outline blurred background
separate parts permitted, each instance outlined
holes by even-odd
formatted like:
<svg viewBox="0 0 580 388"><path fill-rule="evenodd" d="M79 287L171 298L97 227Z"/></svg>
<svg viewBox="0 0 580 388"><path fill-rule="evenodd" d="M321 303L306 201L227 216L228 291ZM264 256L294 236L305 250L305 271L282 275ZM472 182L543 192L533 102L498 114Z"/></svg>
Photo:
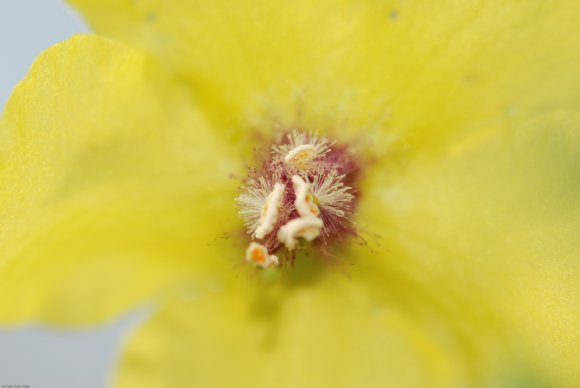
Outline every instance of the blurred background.
<svg viewBox="0 0 580 388"><path fill-rule="evenodd" d="M25 326L11 327L0 327L0 385L28 385L32 388L81 388L108 387L123 337L141 320L142 314L136 313L104 326L78 331L66 331L31 323ZM89 31L80 18L59 0L2 0L0 4L0 106L4 106L17 82L23 78L34 59L40 52L52 45L68 38L73 34Z"/></svg>

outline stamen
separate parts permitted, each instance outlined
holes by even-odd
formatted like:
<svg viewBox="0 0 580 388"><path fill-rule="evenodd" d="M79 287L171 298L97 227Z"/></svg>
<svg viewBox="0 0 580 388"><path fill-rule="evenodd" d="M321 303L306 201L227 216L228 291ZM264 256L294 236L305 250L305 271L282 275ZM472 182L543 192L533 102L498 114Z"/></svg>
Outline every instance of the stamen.
<svg viewBox="0 0 580 388"><path fill-rule="evenodd" d="M314 196L311 189L311 185L307 183L298 175L295 175L291 178L294 185L294 189L296 197L295 202L295 206L298 213L301 217L318 217L320 213L320 210L318 206L318 198Z"/></svg>
<svg viewBox="0 0 580 388"><path fill-rule="evenodd" d="M285 186L280 183L276 183L272 192L268 195L262 208L260 223L255 232L255 237L259 239L263 238L272 231L275 223L276 223L279 213L279 209L281 204Z"/></svg>
<svg viewBox="0 0 580 388"><path fill-rule="evenodd" d="M274 146L272 152L276 160L284 161L290 167L300 170L308 170L312 168L315 160L324 157L330 150L331 145L326 138L320 138L314 133L306 134L302 132L294 131L287 137L288 143Z"/></svg>
<svg viewBox="0 0 580 388"><path fill-rule="evenodd" d="M300 169L304 169L308 167L310 163L316 156L316 147L310 144L305 144L295 148L288 153L284 159L286 163L296 168Z"/></svg>
<svg viewBox="0 0 580 388"><path fill-rule="evenodd" d="M308 241L312 241L319 236L323 223L320 218L310 216L308 217L302 217L294 219L290 221L280 228L278 235L278 240L285 245L288 250L294 250L296 247L298 242L298 238L303 238Z"/></svg>
<svg viewBox="0 0 580 388"><path fill-rule="evenodd" d="M241 195L236 198L240 209L240 214L245 221L247 229L249 234L259 239L264 237L271 232L279 216L279 211L284 194L285 185L277 182L268 182L265 177L260 176L258 179L251 180Z"/></svg>
<svg viewBox="0 0 580 388"><path fill-rule="evenodd" d="M277 256L269 254L267 248L260 244L252 241L246 251L246 261L251 263L258 267L267 268L279 265L279 260Z"/></svg>
<svg viewBox="0 0 580 388"><path fill-rule="evenodd" d="M343 184L342 181L345 175L339 175L335 169L328 174L315 176L311 188L313 194L318 200L318 206L326 213L330 213L338 217L345 217L346 213L350 210L354 196L351 192L352 188Z"/></svg>

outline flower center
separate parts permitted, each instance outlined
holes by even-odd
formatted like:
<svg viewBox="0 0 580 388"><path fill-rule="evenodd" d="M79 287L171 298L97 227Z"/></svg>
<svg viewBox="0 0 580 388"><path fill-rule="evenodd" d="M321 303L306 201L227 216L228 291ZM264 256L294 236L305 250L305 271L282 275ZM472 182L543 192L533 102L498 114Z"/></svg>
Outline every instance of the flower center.
<svg viewBox="0 0 580 388"><path fill-rule="evenodd" d="M348 147L339 145L315 134L293 131L285 136L283 141L272 145L270 157L265 161L260 169L252 169L241 190L241 194L236 199L240 214L245 223L248 235L253 239L246 252L246 260L259 268L273 267L295 260L294 252L307 244L320 247L336 241L342 241L344 236L357 234L352 218L356 198L353 189L343 182L353 182L358 173L359 168Z"/></svg>

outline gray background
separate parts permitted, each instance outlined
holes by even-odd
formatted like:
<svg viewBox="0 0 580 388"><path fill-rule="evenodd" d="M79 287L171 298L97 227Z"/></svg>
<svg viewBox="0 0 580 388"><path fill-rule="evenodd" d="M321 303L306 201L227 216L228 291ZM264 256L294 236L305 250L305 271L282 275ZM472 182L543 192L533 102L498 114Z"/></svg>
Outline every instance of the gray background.
<svg viewBox="0 0 580 388"><path fill-rule="evenodd" d="M127 315L108 325L75 331L65 331L34 324L17 327L0 327L0 386L5 385L27 384L34 388L87 388L104 387L109 385L122 340L144 317L143 311ZM0 106L3 107L16 83L24 77L33 60L42 50L79 32L89 31L79 17L58 0L0 0ZM0 295L3 299L10 296Z"/></svg>

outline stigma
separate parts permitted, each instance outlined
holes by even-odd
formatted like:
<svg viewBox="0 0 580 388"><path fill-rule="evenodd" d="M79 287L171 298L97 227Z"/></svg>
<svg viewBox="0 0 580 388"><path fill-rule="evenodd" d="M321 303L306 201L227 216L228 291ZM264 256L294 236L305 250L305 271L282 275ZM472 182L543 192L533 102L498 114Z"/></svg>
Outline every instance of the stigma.
<svg viewBox="0 0 580 388"><path fill-rule="evenodd" d="M271 146L271 153L259 169L250 169L250 176L246 179L236 200L250 240L246 253L246 260L258 268L269 268L282 265L295 259L294 252L309 246L322 248L326 245L342 241L347 236L358 235L353 219L356 202L356 190L351 186L356 183L360 167L349 147L319 136L313 132L294 131L286 134L282 141L274 142Z"/></svg>

